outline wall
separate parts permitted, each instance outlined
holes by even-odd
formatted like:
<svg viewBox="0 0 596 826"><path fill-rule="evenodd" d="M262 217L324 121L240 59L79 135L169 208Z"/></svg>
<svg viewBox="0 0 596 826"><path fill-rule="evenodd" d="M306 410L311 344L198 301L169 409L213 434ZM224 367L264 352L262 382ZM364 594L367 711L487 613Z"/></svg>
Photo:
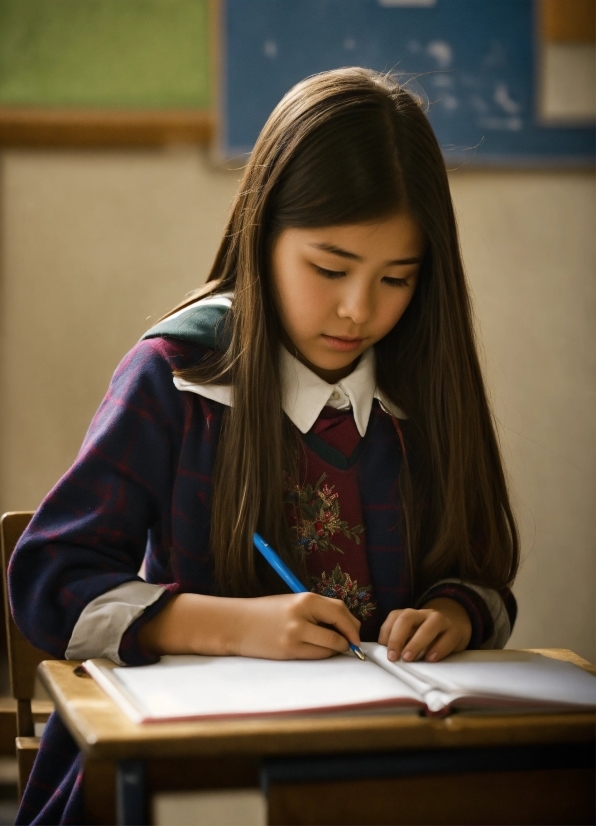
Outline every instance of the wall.
<svg viewBox="0 0 596 826"><path fill-rule="evenodd" d="M3 401L0 410L0 510L34 508L73 459L116 364L147 327L190 290L204 281L219 241L237 176L213 171L198 150L132 152L5 152L2 158L2 299L0 388Z"/></svg>
<svg viewBox="0 0 596 826"><path fill-rule="evenodd" d="M593 661L596 657L595 637L594 430L594 177L586 173L469 173L451 175L451 184L459 220L463 250L476 307L478 327L483 343L483 357L522 536L523 562L515 589L521 613L510 644L514 647L570 647Z"/></svg>
<svg viewBox="0 0 596 826"><path fill-rule="evenodd" d="M157 316L204 279L215 251L239 173L211 169L202 149L146 152L5 151L1 157L1 243L0 510L34 508L72 460L116 363ZM463 169L450 175L461 230L462 244L476 306L486 372L493 399L523 537L524 563L516 585L521 614L511 644L520 647L569 647L594 661L594 379L593 364L594 282L594 176L585 172L482 172Z"/></svg>

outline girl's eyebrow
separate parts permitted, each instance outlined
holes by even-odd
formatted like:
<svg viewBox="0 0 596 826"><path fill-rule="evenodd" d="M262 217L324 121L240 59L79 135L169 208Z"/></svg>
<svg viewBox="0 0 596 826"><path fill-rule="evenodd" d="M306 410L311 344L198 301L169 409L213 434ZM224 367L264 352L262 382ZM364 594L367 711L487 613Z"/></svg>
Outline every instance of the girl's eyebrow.
<svg viewBox="0 0 596 826"><path fill-rule="evenodd" d="M309 244L309 246L328 252L341 257L362 262L363 258L355 253L345 250L335 245L323 242L319 243L314 242ZM385 262L385 266L398 265L405 265L421 263L423 259L420 257L407 257L409 258L396 259Z"/></svg>

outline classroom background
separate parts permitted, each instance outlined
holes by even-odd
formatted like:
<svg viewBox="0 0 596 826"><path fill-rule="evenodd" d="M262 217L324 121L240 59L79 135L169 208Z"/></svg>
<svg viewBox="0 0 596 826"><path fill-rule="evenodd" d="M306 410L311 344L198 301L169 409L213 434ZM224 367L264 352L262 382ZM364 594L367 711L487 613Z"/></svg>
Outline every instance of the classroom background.
<svg viewBox="0 0 596 826"><path fill-rule="evenodd" d="M592 0L491 0L490 5L461 0L305 0L292 5L294 20L283 18L285 0L0 0L0 511L33 509L74 459L91 418L120 359L156 319L206 279L258 120L298 77L336 65L364 64L404 72L426 103L445 152L470 286L473 294L480 347L522 535L524 560L514 588L521 609L510 647L562 647L595 661L594 448L594 5ZM483 38L466 16L472 6L498 11L501 29L487 34L492 50L479 57L465 51ZM381 14L410 33L402 45L374 29ZM335 38L322 61L317 30ZM309 53L296 41L310 31L314 45ZM520 37L519 9L532 20Z"/></svg>

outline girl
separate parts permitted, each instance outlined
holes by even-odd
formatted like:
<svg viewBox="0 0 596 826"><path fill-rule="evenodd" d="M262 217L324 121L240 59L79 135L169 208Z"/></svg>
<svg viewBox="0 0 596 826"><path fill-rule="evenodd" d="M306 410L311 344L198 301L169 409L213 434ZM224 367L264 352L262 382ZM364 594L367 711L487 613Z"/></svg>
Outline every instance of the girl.
<svg viewBox="0 0 596 826"><path fill-rule="evenodd" d="M276 658L325 658L365 639L387 644L388 658L437 660L468 647L502 647L510 634L516 608L509 589L518 565L518 541L477 356L446 171L436 139L417 101L390 77L352 67L310 77L292 89L272 113L253 150L207 285L148 332L120 364L74 465L43 502L17 548L10 567L10 598L17 624L34 645L60 658L107 657L131 665L155 662L162 653L230 654ZM80 753L55 715L47 726L19 816L18 823L82 823ZM256 554L251 539L256 528L312 588L311 593L292 595Z"/></svg>

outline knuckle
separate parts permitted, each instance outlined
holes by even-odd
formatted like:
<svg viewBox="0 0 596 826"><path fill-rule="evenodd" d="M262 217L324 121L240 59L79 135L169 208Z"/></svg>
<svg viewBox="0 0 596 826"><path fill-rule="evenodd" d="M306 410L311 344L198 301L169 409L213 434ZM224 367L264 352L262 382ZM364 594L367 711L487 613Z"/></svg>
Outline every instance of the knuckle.
<svg viewBox="0 0 596 826"><path fill-rule="evenodd" d="M347 614L351 617L351 614L345 602L340 598L336 598L338 599L334 599L335 610L343 614Z"/></svg>
<svg viewBox="0 0 596 826"><path fill-rule="evenodd" d="M443 624L446 619L442 613L438 611L434 610L429 614L427 621L432 623L434 625L439 624Z"/></svg>
<svg viewBox="0 0 596 826"><path fill-rule="evenodd" d="M300 624L297 619L291 619L287 624L285 630L285 637L287 642L292 642L296 640L299 636L299 632Z"/></svg>

